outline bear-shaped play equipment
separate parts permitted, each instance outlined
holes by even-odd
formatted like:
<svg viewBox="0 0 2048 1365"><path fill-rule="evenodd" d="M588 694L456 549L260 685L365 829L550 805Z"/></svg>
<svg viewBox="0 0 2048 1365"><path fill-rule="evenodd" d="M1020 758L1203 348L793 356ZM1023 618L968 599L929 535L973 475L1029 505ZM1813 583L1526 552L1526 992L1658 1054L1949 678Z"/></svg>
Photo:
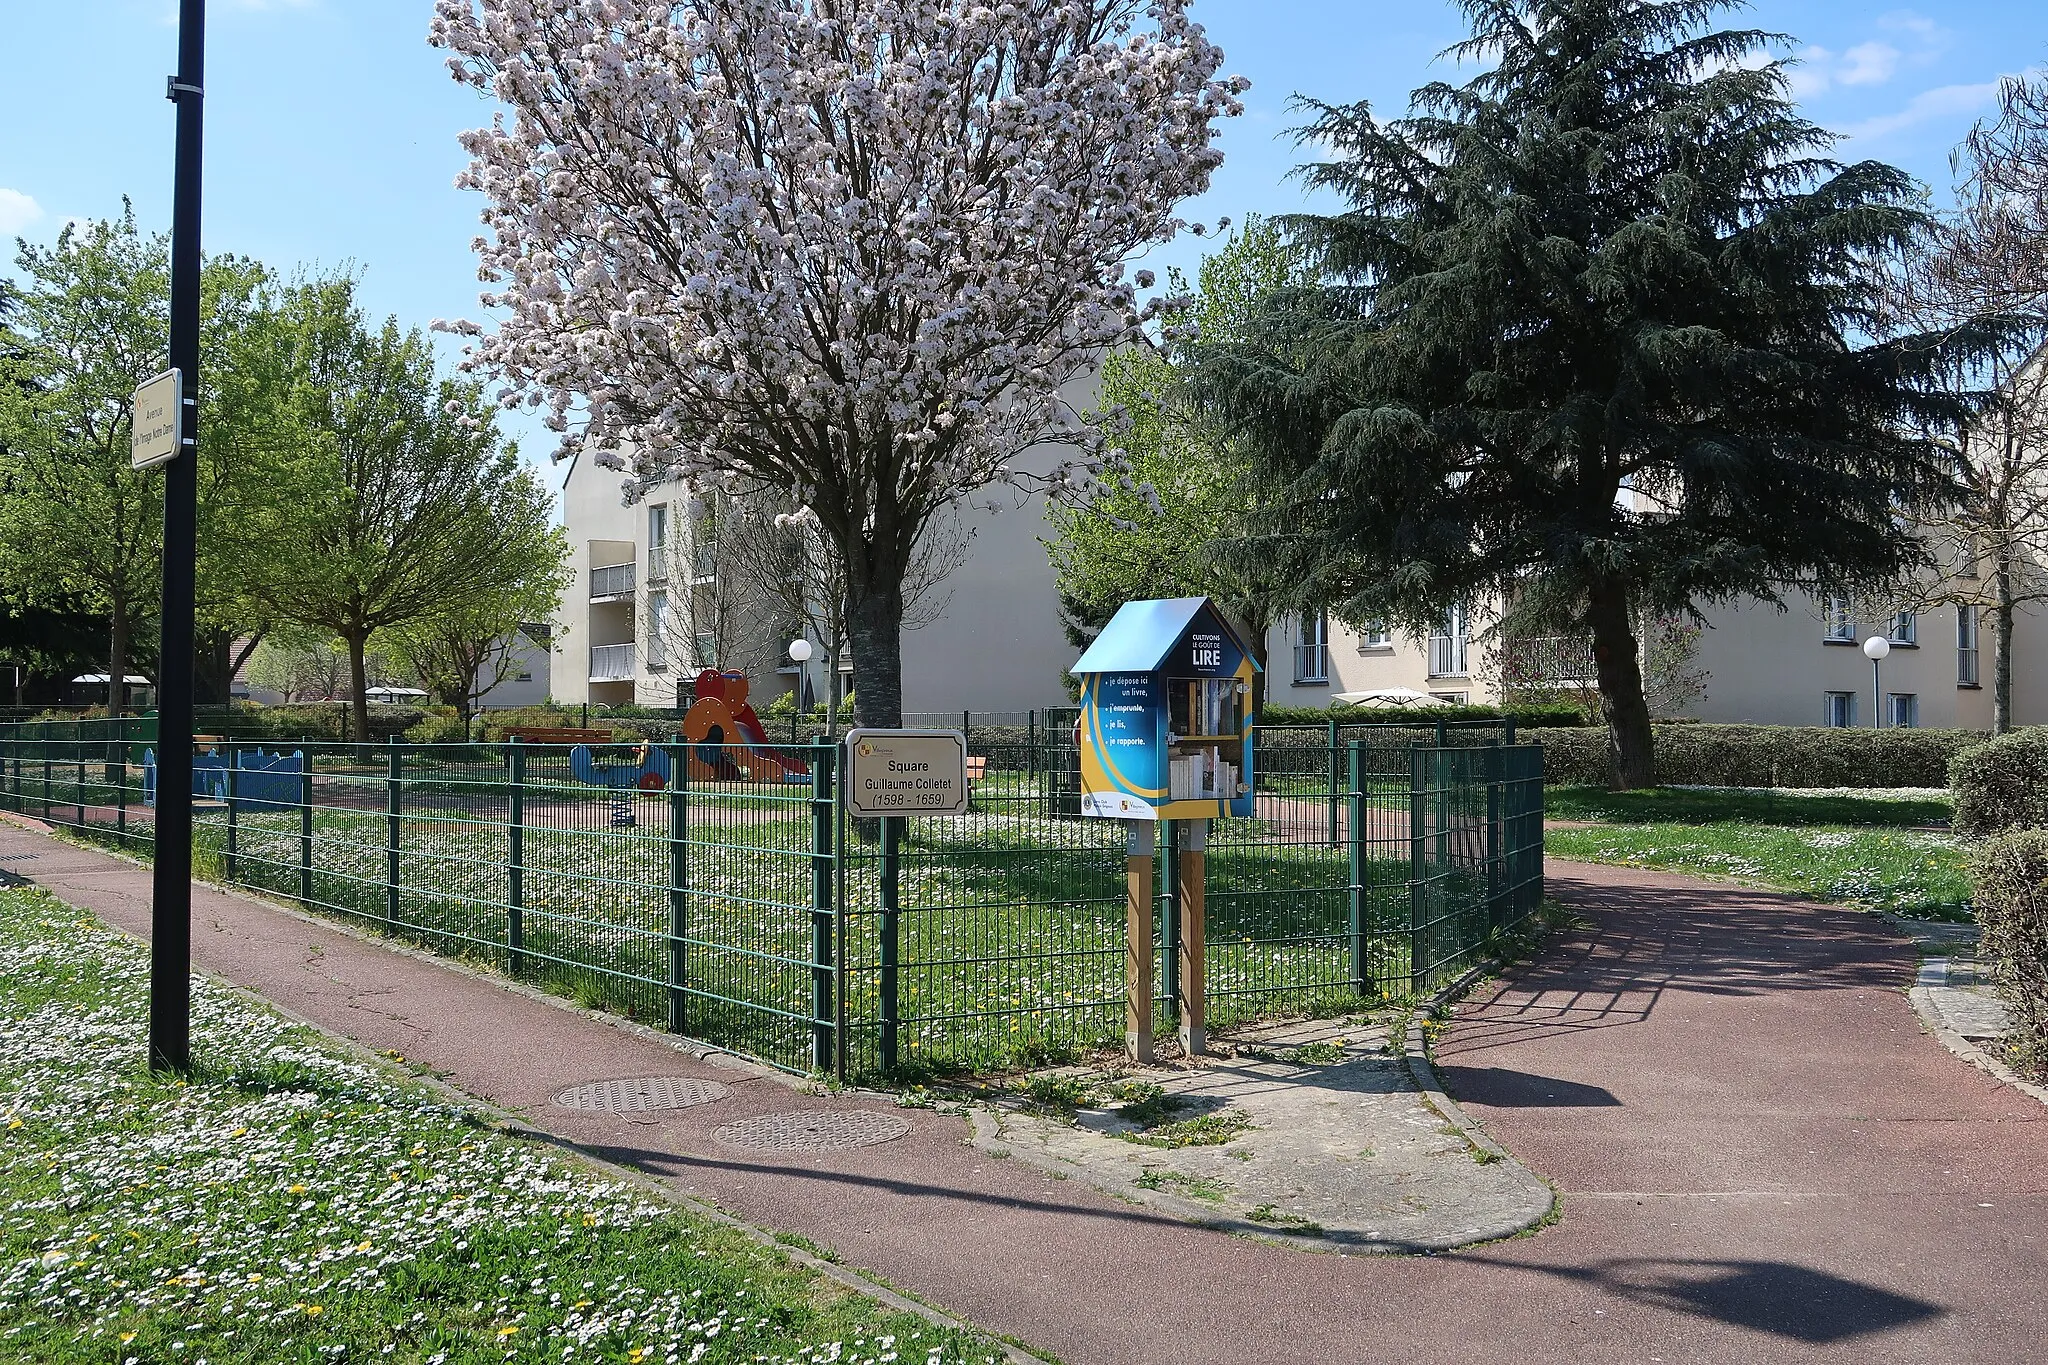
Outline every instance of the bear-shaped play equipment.
<svg viewBox="0 0 2048 1365"><path fill-rule="evenodd" d="M636 826L632 797L634 791L661 791L667 787L671 773L670 757L662 748L644 742L634 745L589 746L577 745L570 752L571 771L576 779L587 784L606 787L610 792L612 827L629 828Z"/></svg>
<svg viewBox="0 0 2048 1365"><path fill-rule="evenodd" d="M681 733L691 781L808 781L811 772L804 762L775 752L748 698L749 684L743 673L705 670L696 679L696 699L684 717Z"/></svg>

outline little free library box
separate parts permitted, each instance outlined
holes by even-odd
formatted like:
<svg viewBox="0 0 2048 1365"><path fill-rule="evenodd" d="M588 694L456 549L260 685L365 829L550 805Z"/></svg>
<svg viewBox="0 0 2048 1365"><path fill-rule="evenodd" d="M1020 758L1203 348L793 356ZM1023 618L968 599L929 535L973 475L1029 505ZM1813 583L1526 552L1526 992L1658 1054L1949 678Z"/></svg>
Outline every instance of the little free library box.
<svg viewBox="0 0 2048 1365"><path fill-rule="evenodd" d="M1258 666L1238 635L1206 597L1126 602L1070 670L1083 681L1079 727L1082 814L1130 820L1195 820L1253 814L1252 680Z"/></svg>

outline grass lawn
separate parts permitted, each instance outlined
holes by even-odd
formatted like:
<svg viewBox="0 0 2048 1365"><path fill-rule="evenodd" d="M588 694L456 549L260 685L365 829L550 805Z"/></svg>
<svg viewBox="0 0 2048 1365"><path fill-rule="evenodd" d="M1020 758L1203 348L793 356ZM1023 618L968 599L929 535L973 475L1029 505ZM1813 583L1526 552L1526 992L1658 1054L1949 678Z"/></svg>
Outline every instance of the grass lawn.
<svg viewBox="0 0 2048 1365"><path fill-rule="evenodd" d="M1590 788L1562 788L1551 791L1546 812L1551 818L1596 821L1590 828L1550 828L1545 835L1545 852L1557 857L1721 876L1790 891L1816 900L1846 902L1918 917L1963 918L1969 915L1971 890L1965 847L1950 833L1910 827L1948 821L1949 802L1934 793L1822 793L1664 788L1621 794Z"/></svg>
<svg viewBox="0 0 2048 1365"><path fill-rule="evenodd" d="M141 947L37 890L0 890L0 1229L0 1359L50 1365L262 1365L346 1361L455 1365L459 1362L942 1362L995 1360L987 1342L887 1310L731 1230L700 1221L562 1158L549 1147L500 1134L424 1087L356 1059L330 1040L208 980L194 983L194 1053L204 1066L189 1082L153 1076L144 1067L147 963Z"/></svg>

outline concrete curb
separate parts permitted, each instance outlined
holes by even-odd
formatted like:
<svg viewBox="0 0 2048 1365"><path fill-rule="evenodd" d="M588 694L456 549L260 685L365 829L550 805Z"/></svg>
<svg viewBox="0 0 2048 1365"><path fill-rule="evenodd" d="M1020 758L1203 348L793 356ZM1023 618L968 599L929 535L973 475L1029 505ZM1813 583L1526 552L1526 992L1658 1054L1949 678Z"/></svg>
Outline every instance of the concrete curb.
<svg viewBox="0 0 2048 1365"><path fill-rule="evenodd" d="M1042 1365L1046 1358L778 1237L772 1231L740 1219L711 1204L669 1188L654 1177L604 1159L576 1143L537 1126L529 1117L453 1086L433 1073L415 1070L307 1018L254 991L207 972L194 972L222 989L254 1002L299 1026L313 1030L348 1055L406 1081L422 1085L456 1105L488 1118L501 1133L549 1145L598 1176L628 1184L653 1198L712 1223L727 1227L848 1289L893 1310L909 1313L938 1326L982 1337L996 1346L1013 1365ZM439 967L452 968L614 1026L622 1026L701 1060L713 1053L743 1062L766 1078L794 1085L797 1079L716 1049L695 1052L670 1035L577 1006L455 961L354 931L317 915L225 887L195 881L194 885L233 895L258 906L349 934L369 944L408 953ZM0 811L0 818L40 833L56 835L37 821ZM94 915L106 928L146 947L148 942ZM92 849L142 866L141 861L109 850ZM52 889L33 883L55 897Z"/></svg>
<svg viewBox="0 0 2048 1365"><path fill-rule="evenodd" d="M1530 1181L1551 1190L1549 1206L1539 1214L1461 1244L1468 1245L1515 1235L1556 1220L1562 1213L1562 1198L1553 1184L1527 1166L1494 1139L1448 1094L1430 1059L1425 1030L1428 1016L1439 1006L1461 997L1478 983L1504 968L1502 963L1490 962L1476 965L1411 1011L1404 1034L1404 1056L1411 1079L1420 1093L1469 1144L1525 1174Z"/></svg>
<svg viewBox="0 0 2048 1365"><path fill-rule="evenodd" d="M2027 1095L2044 1105L2048 1105L2048 1088L2026 1081L2008 1065L1949 1027L1935 1005L1931 988L1917 985L1909 989L1909 997L1924 1027L1940 1041L1951 1053L1984 1071L1995 1079Z"/></svg>

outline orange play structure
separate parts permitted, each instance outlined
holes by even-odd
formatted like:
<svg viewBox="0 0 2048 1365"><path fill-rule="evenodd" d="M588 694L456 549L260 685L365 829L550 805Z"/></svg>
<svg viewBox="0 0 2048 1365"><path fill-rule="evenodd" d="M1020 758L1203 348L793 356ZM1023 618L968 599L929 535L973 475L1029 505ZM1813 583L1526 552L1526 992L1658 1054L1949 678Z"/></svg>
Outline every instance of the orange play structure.
<svg viewBox="0 0 2048 1365"><path fill-rule="evenodd" d="M811 772L806 764L775 752L748 698L749 684L743 673L705 670L696 679L696 699L685 715L681 731L691 781L770 781L793 782L808 780Z"/></svg>

